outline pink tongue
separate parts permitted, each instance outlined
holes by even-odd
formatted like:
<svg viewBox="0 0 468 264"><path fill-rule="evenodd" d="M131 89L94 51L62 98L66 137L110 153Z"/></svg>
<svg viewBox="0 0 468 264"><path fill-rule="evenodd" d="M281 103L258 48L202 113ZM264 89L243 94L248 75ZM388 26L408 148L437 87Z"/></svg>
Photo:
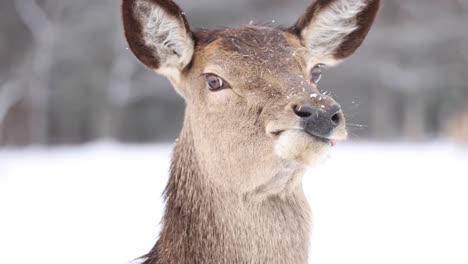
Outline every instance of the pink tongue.
<svg viewBox="0 0 468 264"><path fill-rule="evenodd" d="M337 141L335 140L331 140L330 143L332 147L336 146L337 145Z"/></svg>

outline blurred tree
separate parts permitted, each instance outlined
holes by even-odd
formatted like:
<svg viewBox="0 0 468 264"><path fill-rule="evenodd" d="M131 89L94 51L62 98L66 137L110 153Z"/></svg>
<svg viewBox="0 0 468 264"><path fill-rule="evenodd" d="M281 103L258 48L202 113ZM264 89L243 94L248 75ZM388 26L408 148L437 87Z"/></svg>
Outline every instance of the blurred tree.
<svg viewBox="0 0 468 264"><path fill-rule="evenodd" d="M112 0L91 1L51 0L1 0L0 5L0 137L0 144L20 145L33 144L72 144L107 138L131 142L166 141L175 139L183 117L183 102L171 88L167 81L140 65L127 49L120 20L119 2ZM464 0L396 0L386 2L375 27L363 47L351 60L325 74L321 89L334 95L346 110L353 138L398 139L418 140L440 135L445 132L450 118L468 103L468 32L465 28L468 23L468 2ZM177 0L187 13L193 28L235 26L250 24L291 25L310 3L310 0L281 1L253 0L223 1L207 0Z"/></svg>
<svg viewBox="0 0 468 264"><path fill-rule="evenodd" d="M48 107L49 87L50 73L54 59L54 52L57 34L55 26L46 13L34 0L15 0L17 14L23 23L30 31L32 35L34 44L32 59L30 62L32 66L32 71L29 79L27 83L28 99L31 104L30 132L31 142L38 144L48 144L48 122L49 114Z"/></svg>

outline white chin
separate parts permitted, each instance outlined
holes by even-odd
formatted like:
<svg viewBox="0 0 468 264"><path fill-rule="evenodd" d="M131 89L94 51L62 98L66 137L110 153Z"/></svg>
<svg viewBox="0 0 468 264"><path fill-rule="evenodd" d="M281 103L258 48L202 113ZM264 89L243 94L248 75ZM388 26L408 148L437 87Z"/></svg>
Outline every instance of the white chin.
<svg viewBox="0 0 468 264"><path fill-rule="evenodd" d="M327 160L329 156L331 148L330 143L322 141L309 135L301 130L288 130L281 133L275 145L275 153L282 158L286 160L296 161L306 166L315 166Z"/></svg>

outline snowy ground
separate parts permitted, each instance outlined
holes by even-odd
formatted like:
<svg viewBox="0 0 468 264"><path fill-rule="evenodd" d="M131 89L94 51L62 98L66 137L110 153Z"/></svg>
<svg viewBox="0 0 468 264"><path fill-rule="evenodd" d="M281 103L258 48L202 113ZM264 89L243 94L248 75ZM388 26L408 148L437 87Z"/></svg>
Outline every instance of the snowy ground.
<svg viewBox="0 0 468 264"><path fill-rule="evenodd" d="M124 264L147 252L155 242L163 206L160 196L167 178L170 150L170 146L126 146L102 143L78 148L60 148L51 150L31 149L20 151L0 150L0 263L5 264ZM314 214L314 222L311 264L345 264L349 263L370 264L397 264L435 263L468 264L468 150L447 143L435 143L418 145L378 144L353 143L339 146L327 164L308 173L304 183Z"/></svg>

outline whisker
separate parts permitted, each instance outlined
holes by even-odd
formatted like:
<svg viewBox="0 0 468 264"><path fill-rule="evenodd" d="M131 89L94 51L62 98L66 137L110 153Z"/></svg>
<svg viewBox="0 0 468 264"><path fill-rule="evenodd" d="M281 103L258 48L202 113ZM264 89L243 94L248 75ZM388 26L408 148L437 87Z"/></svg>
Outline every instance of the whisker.
<svg viewBox="0 0 468 264"><path fill-rule="evenodd" d="M357 128L369 128L367 127L369 126L360 124L354 123L347 123L347 126L349 126Z"/></svg>

